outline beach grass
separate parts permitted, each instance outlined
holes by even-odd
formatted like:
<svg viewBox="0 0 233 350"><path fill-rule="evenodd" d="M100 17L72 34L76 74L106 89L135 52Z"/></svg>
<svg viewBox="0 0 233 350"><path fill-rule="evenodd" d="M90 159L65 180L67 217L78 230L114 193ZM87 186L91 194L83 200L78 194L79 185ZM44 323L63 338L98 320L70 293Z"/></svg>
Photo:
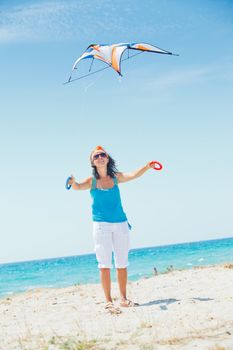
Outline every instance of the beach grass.
<svg viewBox="0 0 233 350"><path fill-rule="evenodd" d="M87 340L81 341L71 337L72 338L62 339L57 338L55 341L53 339L53 344L58 346L60 350L96 350L98 345L97 342L97 340ZM51 340L50 343L51 345Z"/></svg>
<svg viewBox="0 0 233 350"><path fill-rule="evenodd" d="M100 341L99 343L96 339L88 340L81 340L76 337L72 336L65 337L57 336L53 336L48 340L41 334L35 338L31 335L18 340L17 349L24 350L62 350L102 350L103 348Z"/></svg>

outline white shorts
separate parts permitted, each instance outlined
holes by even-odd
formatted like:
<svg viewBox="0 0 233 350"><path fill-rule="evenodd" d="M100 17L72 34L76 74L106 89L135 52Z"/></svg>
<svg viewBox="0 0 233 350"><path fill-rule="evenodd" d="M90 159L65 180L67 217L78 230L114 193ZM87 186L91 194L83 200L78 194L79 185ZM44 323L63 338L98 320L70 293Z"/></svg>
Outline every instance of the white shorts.
<svg viewBox="0 0 233 350"><path fill-rule="evenodd" d="M114 260L116 268L126 268L128 265L128 255L130 242L128 222L126 220L125 222L119 223L97 222L93 222L93 233L95 248L96 256L98 263L98 268L112 268L112 252L114 252Z"/></svg>

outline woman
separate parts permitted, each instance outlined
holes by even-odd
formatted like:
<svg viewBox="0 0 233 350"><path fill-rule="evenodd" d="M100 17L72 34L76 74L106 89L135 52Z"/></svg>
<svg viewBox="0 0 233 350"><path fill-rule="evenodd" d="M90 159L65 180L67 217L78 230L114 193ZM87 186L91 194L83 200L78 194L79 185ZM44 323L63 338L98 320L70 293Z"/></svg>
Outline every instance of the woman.
<svg viewBox="0 0 233 350"><path fill-rule="evenodd" d="M93 177L88 178L82 182L77 183L72 175L69 182L74 190L85 190L89 189L93 200L92 208L93 226L93 233L95 245L95 250L99 268L102 287L106 298L106 304L105 308L111 313L117 314L122 312L119 308L114 306L111 294L111 285L110 270L112 267L112 249L114 253L115 266L117 270L117 277L121 300L120 307L130 307L138 305L127 299L126 287L127 285L127 274L129 243L129 226L126 215L123 211L118 184L132 180L141 176L149 169L154 166L150 163L131 173L126 173L118 172L115 165L115 161L111 157L101 146L97 146L90 155L90 159L93 170Z"/></svg>

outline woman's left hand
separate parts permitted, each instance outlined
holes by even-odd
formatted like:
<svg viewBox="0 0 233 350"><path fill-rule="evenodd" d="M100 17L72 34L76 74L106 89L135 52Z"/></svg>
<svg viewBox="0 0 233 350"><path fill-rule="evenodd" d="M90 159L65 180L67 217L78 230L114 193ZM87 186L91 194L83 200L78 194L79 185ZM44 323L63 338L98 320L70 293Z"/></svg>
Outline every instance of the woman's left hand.
<svg viewBox="0 0 233 350"><path fill-rule="evenodd" d="M153 168L152 169L154 168L154 164L153 161L149 161L151 162L148 162L146 166L147 166L147 169Z"/></svg>

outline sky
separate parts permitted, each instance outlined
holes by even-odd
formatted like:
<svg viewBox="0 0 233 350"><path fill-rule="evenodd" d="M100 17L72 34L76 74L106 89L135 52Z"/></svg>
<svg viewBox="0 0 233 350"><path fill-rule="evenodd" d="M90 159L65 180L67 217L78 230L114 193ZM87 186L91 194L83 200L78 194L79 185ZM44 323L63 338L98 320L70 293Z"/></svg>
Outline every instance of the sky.
<svg viewBox="0 0 233 350"><path fill-rule="evenodd" d="M233 97L233 1L197 0L146 0L112 1L76 0L6 1L0 0L0 62L1 92L0 115L0 155L1 161L0 184L0 263L93 253L91 201L88 191L67 191L64 185L67 177L72 173L79 182L92 174L88 156L96 145L102 145L116 161L119 170L129 172L144 166L149 160L159 160L165 168L160 172L150 170L137 180L120 185L123 207L133 228L131 235L131 247L135 248L229 237L233 236L232 206L233 190L232 133ZM180 55L172 56L145 53L122 63L122 79L110 69L66 85L73 63L85 50L88 45L94 43L105 43L110 44L120 42L145 42ZM90 63L83 63L80 71L88 71ZM94 63L93 70L104 67L104 63Z"/></svg>

